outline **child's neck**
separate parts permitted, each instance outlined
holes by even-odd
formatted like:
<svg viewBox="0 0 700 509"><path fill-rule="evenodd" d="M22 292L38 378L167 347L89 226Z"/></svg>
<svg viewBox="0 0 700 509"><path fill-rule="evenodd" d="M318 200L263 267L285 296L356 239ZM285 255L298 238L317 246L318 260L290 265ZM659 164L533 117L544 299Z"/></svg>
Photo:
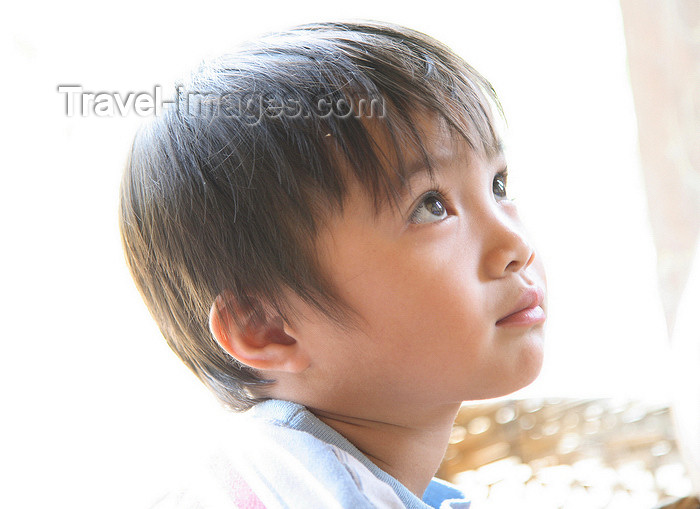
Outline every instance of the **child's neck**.
<svg viewBox="0 0 700 509"><path fill-rule="evenodd" d="M458 404L409 416L403 423L400 418L388 422L320 411L312 409L318 418L341 434L351 442L377 466L395 478L421 499L423 494L442 461L448 442L454 420L459 409Z"/></svg>

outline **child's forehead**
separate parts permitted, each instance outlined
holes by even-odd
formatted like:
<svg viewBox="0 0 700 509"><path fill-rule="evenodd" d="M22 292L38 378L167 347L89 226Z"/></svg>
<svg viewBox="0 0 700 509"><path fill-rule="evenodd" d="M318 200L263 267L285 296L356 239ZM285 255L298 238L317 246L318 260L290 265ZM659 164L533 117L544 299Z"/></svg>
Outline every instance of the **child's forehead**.
<svg viewBox="0 0 700 509"><path fill-rule="evenodd" d="M366 126L372 137L375 148L381 155L382 167L376 170L384 173L400 197L410 190L412 181L426 177L433 179L443 168L457 166L466 168L476 159L488 161L496 165L505 166L505 158L502 141L499 137L496 141L496 151L490 152L482 147L475 147L443 118L437 115L423 112L419 115L415 115L414 132L412 136L394 136L381 124L374 123Z"/></svg>

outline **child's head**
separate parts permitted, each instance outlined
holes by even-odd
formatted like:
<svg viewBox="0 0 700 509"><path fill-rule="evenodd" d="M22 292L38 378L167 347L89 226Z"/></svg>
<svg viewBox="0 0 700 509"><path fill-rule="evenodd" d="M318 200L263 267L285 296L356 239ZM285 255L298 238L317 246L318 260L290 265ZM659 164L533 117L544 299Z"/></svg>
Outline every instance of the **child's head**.
<svg viewBox="0 0 700 509"><path fill-rule="evenodd" d="M382 383L401 398L404 372L416 369L422 355L431 354L422 367L434 370L451 356L469 356L471 364L442 367L452 377L469 370L472 390L461 399L494 396L526 385L539 369L539 338L514 339L518 324L495 321L540 299L543 283L523 274L535 257L520 232L516 214L505 197L506 173L492 109L499 104L489 83L445 46L417 32L381 24L326 24L306 26L267 38L203 66L178 88L177 105L140 130L135 140L121 188L120 223L127 261L139 289L172 349L228 405L239 410L270 394L313 404L323 398L323 389L343 396L350 386L363 393ZM274 392L272 380L302 373L311 363L323 376L300 377L281 392ZM307 399L294 392L300 380L332 382ZM390 348L396 350L394 366L387 366L384 380L363 372L387 363ZM297 336L305 336L318 357L294 350ZM494 326L514 338L492 338ZM491 202L485 200L482 186L487 185ZM417 336L400 346L406 335Z"/></svg>

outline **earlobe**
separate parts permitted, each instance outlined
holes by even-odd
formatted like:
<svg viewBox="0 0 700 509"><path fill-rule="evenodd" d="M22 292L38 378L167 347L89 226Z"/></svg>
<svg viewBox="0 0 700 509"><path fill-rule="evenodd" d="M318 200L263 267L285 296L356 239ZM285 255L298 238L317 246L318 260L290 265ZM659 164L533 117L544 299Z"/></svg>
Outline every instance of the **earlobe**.
<svg viewBox="0 0 700 509"><path fill-rule="evenodd" d="M238 305L230 294L222 294L217 297L212 305L209 317L210 331L221 347L230 355L245 365L261 371L299 373L305 370L310 364L308 356L279 315L270 317L268 312L256 313L251 308L245 309Z"/></svg>

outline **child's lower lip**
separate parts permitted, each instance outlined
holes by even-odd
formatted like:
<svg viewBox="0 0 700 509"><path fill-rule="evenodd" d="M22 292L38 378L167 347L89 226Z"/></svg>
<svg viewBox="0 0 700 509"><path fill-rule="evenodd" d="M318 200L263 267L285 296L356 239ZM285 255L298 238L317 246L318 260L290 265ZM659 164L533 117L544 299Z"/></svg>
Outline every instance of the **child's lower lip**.
<svg viewBox="0 0 700 509"><path fill-rule="evenodd" d="M496 322L496 326L514 327L531 326L546 321L546 316L544 311L539 305L532 308L527 308L503 318Z"/></svg>

